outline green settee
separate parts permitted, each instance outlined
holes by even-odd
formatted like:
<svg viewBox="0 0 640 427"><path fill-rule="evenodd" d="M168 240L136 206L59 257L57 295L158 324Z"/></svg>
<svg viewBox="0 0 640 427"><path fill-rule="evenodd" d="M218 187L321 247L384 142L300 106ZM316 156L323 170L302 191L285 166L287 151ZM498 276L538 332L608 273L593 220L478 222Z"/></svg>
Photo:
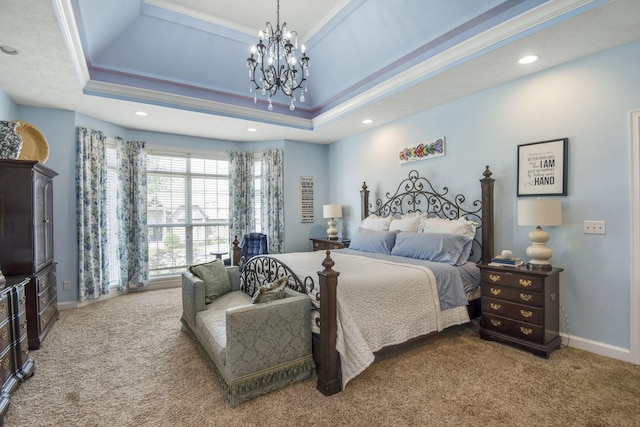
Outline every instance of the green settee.
<svg viewBox="0 0 640 427"><path fill-rule="evenodd" d="M225 391L232 407L242 402L289 384L309 378L314 370L311 339L310 320L311 307L309 297L286 287L284 298L252 305L252 297L240 289L240 272L236 266L226 268L231 284L231 291L205 305L205 287L202 280L188 272L182 273L182 329L189 333L204 356L213 368Z"/></svg>

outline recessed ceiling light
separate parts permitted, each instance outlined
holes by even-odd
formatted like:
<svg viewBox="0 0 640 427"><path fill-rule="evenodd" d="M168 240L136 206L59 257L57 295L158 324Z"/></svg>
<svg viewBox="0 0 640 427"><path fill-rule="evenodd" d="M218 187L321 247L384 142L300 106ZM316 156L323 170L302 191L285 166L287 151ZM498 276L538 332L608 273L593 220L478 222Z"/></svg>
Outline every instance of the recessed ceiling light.
<svg viewBox="0 0 640 427"><path fill-rule="evenodd" d="M519 64L529 64L534 62L538 60L540 56L536 55L528 55L519 59Z"/></svg>
<svg viewBox="0 0 640 427"><path fill-rule="evenodd" d="M364 124L369 124L373 123L373 120L371 119L365 119L361 122Z"/></svg>
<svg viewBox="0 0 640 427"><path fill-rule="evenodd" d="M247 130L250 132L257 132L257 129L255 128L248 128Z"/></svg>
<svg viewBox="0 0 640 427"><path fill-rule="evenodd" d="M148 115L149 114L143 111L138 111L134 113L139 116L143 116L143 117Z"/></svg>
<svg viewBox="0 0 640 427"><path fill-rule="evenodd" d="M19 53L20 52L16 49L10 46L4 45L0 45L0 51L1 51L6 54L11 55L18 55Z"/></svg>

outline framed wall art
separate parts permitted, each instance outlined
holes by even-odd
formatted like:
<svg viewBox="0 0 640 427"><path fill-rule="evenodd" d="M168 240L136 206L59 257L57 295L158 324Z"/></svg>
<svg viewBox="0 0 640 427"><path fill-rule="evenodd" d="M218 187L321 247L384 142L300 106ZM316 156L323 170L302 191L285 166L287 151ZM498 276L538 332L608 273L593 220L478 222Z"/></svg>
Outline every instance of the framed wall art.
<svg viewBox="0 0 640 427"><path fill-rule="evenodd" d="M517 186L517 196L567 196L568 138L559 139L518 145Z"/></svg>
<svg viewBox="0 0 640 427"><path fill-rule="evenodd" d="M414 147L406 147L401 150L399 154L399 159L401 163L405 163L436 158L441 157L445 155L445 145L446 141L444 136L425 141Z"/></svg>
<svg viewBox="0 0 640 427"><path fill-rule="evenodd" d="M301 222L305 223L314 221L314 178L311 176L300 176L300 206Z"/></svg>

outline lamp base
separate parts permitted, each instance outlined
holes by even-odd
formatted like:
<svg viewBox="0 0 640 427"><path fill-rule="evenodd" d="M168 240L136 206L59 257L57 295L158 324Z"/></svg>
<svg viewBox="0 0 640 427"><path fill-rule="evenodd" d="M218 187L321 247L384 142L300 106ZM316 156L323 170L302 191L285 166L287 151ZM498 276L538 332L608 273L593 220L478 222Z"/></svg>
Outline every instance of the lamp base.
<svg viewBox="0 0 640 427"><path fill-rule="evenodd" d="M334 218L330 218L328 222L328 226L327 230L328 240L337 240L337 236L338 230L336 227L336 222Z"/></svg>
<svg viewBox="0 0 640 427"><path fill-rule="evenodd" d="M529 257L529 261L526 266L531 270L539 270L548 271L552 269L551 265L548 260L552 257L552 250L545 244L549 239L549 234L539 226L528 234L531 244L526 250L525 253Z"/></svg>
<svg viewBox="0 0 640 427"><path fill-rule="evenodd" d="M534 271L551 271L552 269L552 265L550 264L535 264L529 262L525 264L526 269Z"/></svg>

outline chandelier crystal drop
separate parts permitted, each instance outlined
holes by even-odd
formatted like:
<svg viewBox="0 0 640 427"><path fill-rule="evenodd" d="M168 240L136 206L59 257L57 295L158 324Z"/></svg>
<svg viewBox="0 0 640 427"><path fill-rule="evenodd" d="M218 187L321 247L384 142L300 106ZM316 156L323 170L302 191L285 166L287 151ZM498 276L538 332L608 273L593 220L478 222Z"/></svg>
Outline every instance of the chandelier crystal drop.
<svg viewBox="0 0 640 427"><path fill-rule="evenodd" d="M277 0L277 20L275 29L271 23L267 21L265 31L260 31L258 44L251 47L251 54L246 63L249 70L250 92L254 94L254 103L258 101L256 95L259 90L263 96L267 96L269 102L268 109L273 111L272 98L279 90L285 95L290 97L290 110L295 110L296 90L300 90L299 102L305 102L304 94L307 90L306 79L309 75L310 58L306 54L305 46L301 45L300 51L302 55L299 60L295 57L298 47L297 32L288 30L286 22L280 27L279 12L279 0Z"/></svg>

